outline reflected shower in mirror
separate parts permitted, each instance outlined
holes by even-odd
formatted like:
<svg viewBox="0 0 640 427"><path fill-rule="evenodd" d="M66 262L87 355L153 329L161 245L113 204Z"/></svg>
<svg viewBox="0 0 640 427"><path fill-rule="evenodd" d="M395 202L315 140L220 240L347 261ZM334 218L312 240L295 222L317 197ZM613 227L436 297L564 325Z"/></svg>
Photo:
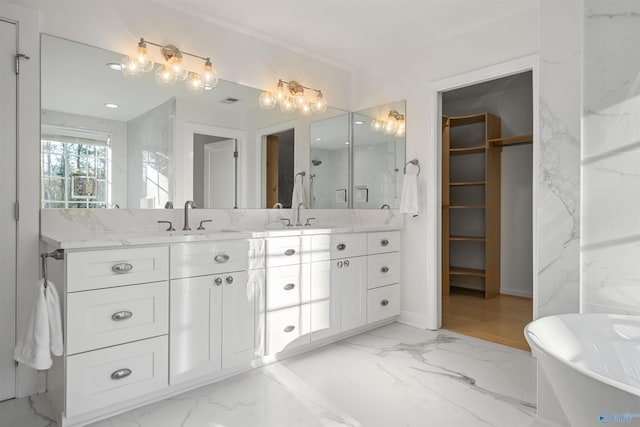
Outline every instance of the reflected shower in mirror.
<svg viewBox="0 0 640 427"><path fill-rule="evenodd" d="M353 113L353 202L352 207L356 209L379 209L385 205L395 208L399 207L402 189L403 175L403 169L405 161L405 146L404 121L406 108L404 100L363 110Z"/></svg>
<svg viewBox="0 0 640 427"><path fill-rule="evenodd" d="M138 79L127 79L117 69L124 54L46 35L41 40L42 137L41 158L42 207L53 208L162 208L169 200L177 206L188 200L200 201L199 206L215 208L270 208L266 195L266 136L290 129L295 129L292 171L279 182L283 195L290 192L286 187L297 172L308 170L310 151L310 128L312 123L346 113L342 110L329 107L325 113L304 116L296 113L287 115L277 110L263 110L257 105L261 90L222 80L214 90L198 94L191 93L182 85L159 87L152 73L146 73ZM348 167L339 172L348 177Z"/></svg>

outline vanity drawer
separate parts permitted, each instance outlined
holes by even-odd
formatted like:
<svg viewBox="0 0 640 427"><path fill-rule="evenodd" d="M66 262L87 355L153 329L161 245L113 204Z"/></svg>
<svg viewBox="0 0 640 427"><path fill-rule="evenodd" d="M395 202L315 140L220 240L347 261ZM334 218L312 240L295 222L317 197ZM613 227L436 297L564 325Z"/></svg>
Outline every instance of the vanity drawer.
<svg viewBox="0 0 640 427"><path fill-rule="evenodd" d="M401 233L398 229L393 231L389 231L370 233L368 235L367 254L375 254L399 251L401 247Z"/></svg>
<svg viewBox="0 0 640 427"><path fill-rule="evenodd" d="M70 293L67 297L67 354L72 354L160 335L168 334L168 282L162 282L128 286L84 292Z"/></svg>
<svg viewBox="0 0 640 427"><path fill-rule="evenodd" d="M335 234L331 236L331 259L347 258L349 257L366 255L367 235L364 233L358 233L356 234Z"/></svg>
<svg viewBox="0 0 640 427"><path fill-rule="evenodd" d="M168 341L167 336L163 336L145 340L75 355L67 357L66 370L67 375L66 402L66 416L70 417L121 402L168 387Z"/></svg>
<svg viewBox="0 0 640 427"><path fill-rule="evenodd" d="M368 256L368 264L367 283L368 289L378 288L379 287L400 282L400 253L395 252L393 253L372 255Z"/></svg>
<svg viewBox="0 0 640 427"><path fill-rule="evenodd" d="M310 298L310 290L308 284L310 276L310 264L299 264L289 266L275 267L267 269L266 296L266 310L268 311L281 309L298 305L302 302L309 302Z"/></svg>
<svg viewBox="0 0 640 427"><path fill-rule="evenodd" d="M293 341L297 339L296 345L306 344L310 342L310 336L297 340L302 336L311 332L311 316L309 303L304 305L267 312L266 317L266 350L267 354L273 354L281 351Z"/></svg>
<svg viewBox="0 0 640 427"><path fill-rule="evenodd" d="M299 264L304 261L302 255L304 249L303 240L299 237L281 237L277 238L271 238L267 240L267 268L289 265ZM309 240L305 240L305 244L309 244Z"/></svg>
<svg viewBox="0 0 640 427"><path fill-rule="evenodd" d="M395 284L367 291L367 324L398 315L400 312L400 284Z"/></svg>
<svg viewBox="0 0 640 427"><path fill-rule="evenodd" d="M181 245L171 245L171 279L224 273L225 272L243 271L248 269L249 242L245 240L239 241L224 241L209 243L193 243Z"/></svg>
<svg viewBox="0 0 640 427"><path fill-rule="evenodd" d="M168 280L168 247L159 247L133 248L78 252L69 252L66 256L67 291L72 292L151 282L164 281Z"/></svg>

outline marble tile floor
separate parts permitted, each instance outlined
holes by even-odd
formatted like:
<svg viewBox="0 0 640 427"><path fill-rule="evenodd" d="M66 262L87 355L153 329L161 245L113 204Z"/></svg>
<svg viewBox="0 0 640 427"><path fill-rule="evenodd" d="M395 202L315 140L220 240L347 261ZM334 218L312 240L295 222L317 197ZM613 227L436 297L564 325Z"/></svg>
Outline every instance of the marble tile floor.
<svg viewBox="0 0 640 427"><path fill-rule="evenodd" d="M552 427L556 425L535 417L535 360L526 352L445 331L428 331L394 323L304 354L107 419L91 425L95 427L146 427L317 426L321 427L344 426L398 427L405 426L460 427L488 426L523 427ZM0 427L57 427L50 414L51 410L43 396L0 402Z"/></svg>

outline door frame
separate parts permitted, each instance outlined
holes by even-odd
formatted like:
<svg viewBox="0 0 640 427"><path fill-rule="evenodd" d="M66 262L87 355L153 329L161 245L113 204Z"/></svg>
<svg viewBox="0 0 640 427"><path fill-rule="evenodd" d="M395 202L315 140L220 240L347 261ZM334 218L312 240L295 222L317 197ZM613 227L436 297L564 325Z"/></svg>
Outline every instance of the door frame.
<svg viewBox="0 0 640 427"><path fill-rule="evenodd" d="M431 118L431 137L435 144L435 155L430 162L432 177L428 186L427 192L436 196L435 205L435 218L427 232L426 240L436 256L431 271L427 287L427 328L435 330L442 326L442 190L442 93L448 91L465 87L525 72L532 71L533 123L533 145L532 208L533 280L533 319L537 318L538 284L538 240L537 236L538 176L539 152L538 148L539 130L539 58L537 53L454 76L431 83L428 92L428 101L434 114ZM436 236L435 240L429 236Z"/></svg>

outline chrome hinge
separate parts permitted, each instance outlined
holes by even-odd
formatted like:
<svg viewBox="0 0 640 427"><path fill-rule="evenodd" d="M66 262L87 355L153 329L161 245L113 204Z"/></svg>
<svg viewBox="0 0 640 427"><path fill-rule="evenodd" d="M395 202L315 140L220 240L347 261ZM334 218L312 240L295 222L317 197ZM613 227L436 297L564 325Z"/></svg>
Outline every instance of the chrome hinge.
<svg viewBox="0 0 640 427"><path fill-rule="evenodd" d="M20 220L19 219L19 202L15 202L14 207L14 216L16 221Z"/></svg>
<svg viewBox="0 0 640 427"><path fill-rule="evenodd" d="M234 158L238 158L239 153L237 152L239 151L234 151L233 156L234 154Z"/></svg>
<svg viewBox="0 0 640 427"><path fill-rule="evenodd" d="M30 57L24 54L17 53L15 56L15 73L18 74L20 73L20 59L23 58L28 60L31 58Z"/></svg>

